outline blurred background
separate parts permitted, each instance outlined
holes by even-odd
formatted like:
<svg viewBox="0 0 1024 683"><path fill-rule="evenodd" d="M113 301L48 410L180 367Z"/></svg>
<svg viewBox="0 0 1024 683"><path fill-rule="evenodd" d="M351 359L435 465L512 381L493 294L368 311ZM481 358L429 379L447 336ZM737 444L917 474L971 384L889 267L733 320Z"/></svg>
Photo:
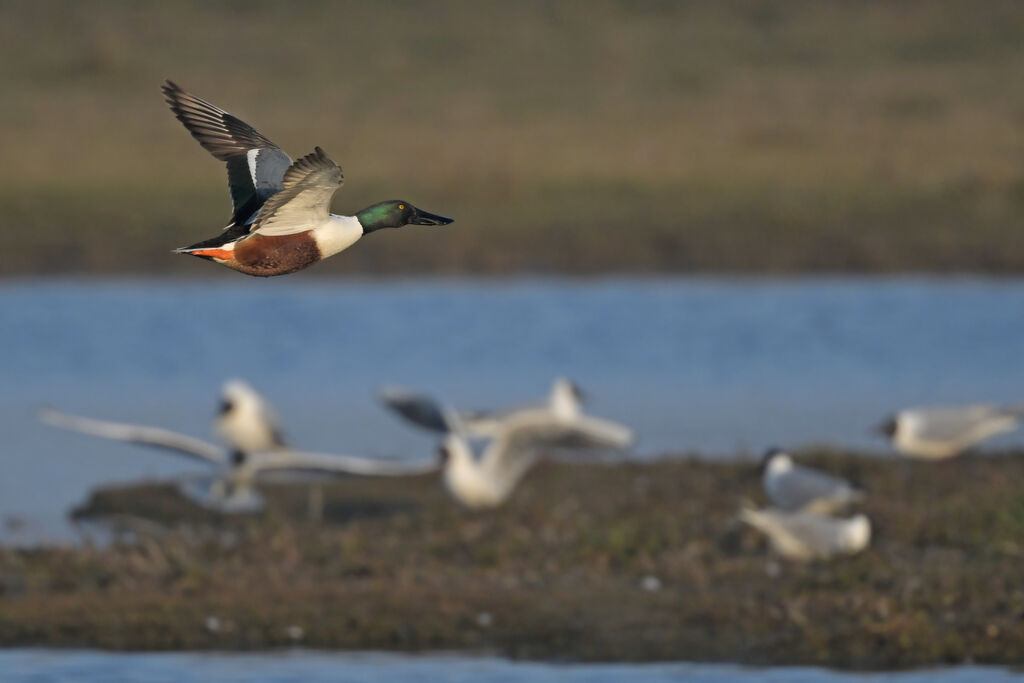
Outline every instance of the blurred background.
<svg viewBox="0 0 1024 683"><path fill-rule="evenodd" d="M1023 284L1014 277L1024 266L1020 219L1024 205L1024 9L1018 3L924 2L537 2L71 3L0 3L0 214L5 230L0 289L7 459L33 467L0 485L6 506L38 505L37 485L63 490L57 509L112 473L162 475L182 465L40 428L30 416L41 405L206 434L221 382L244 377L276 404L295 443L306 447L415 458L433 451L430 440L401 429L373 403L373 392L385 381L423 388L466 408L505 406L542 396L554 375L570 375L589 390L595 411L621 416L639 429L642 453L756 454L768 444L823 443L880 449L867 430L892 409L920 402L1019 401L1024 393L1017 361ZM266 281L168 252L216 233L230 215L223 167L194 142L167 109L158 88L166 77L244 119L296 157L321 144L344 168L346 181L333 210L347 214L383 198L401 198L457 219L449 228L384 231L308 271Z"/></svg>
<svg viewBox="0 0 1024 683"><path fill-rule="evenodd" d="M0 210L6 230L0 272L6 275L132 273L234 277L196 260L167 257L167 250L211 235L229 216L222 167L193 142L168 112L158 88L166 77L246 120L297 158L319 144L343 165L347 181L333 208L348 213L382 198L401 197L459 219L444 236L423 230L374 240L317 268L308 277L358 273L676 273L935 272L1016 273L1024 266L1018 226L1024 199L1024 86L1024 8L1013 2L922 1L886 2L515 2L224 2L108 3L51 1L0 4L0 145L6 162L0 170Z"/></svg>
<svg viewBox="0 0 1024 683"><path fill-rule="evenodd" d="M1024 202L1024 8L1015 3L925 2L431 2L180 2L161 3L43 2L0 3L0 206L5 238L0 263L0 319L5 478L0 481L0 513L44 519L47 531L95 484L178 474L189 464L44 428L32 418L39 406L171 428L207 438L221 382L241 376L274 403L295 446L413 460L432 456L433 440L399 426L372 399L381 383L409 384L466 408L498 408L540 398L556 375L569 375L589 392L592 411L626 420L640 432L639 455L697 453L713 457L755 457L768 445L828 444L882 450L868 430L890 411L916 402L1021 401L1024 388L1018 365L1024 283L1014 277L1024 266L1019 224ZM321 144L346 171L333 210L348 214L383 198L401 198L457 219L448 228L384 231L305 272L266 281L168 252L216 233L230 215L223 166L201 149L169 112L158 89L168 77L253 125L296 158Z"/></svg>
<svg viewBox="0 0 1024 683"><path fill-rule="evenodd" d="M888 444L869 431L893 411L911 405L1024 402L1020 341L1024 336L1024 3L957 0L664 2L658 1L125 2L0 0L0 528L0 643L142 648L323 647L484 650L523 657L744 659L867 667L1024 659L1024 593L1017 589L1024 508L1012 474L1020 458L967 457L935 466L890 458ZM221 384L234 376L250 382L276 409L292 446L324 452L418 461L435 458L436 438L406 428L374 401L384 383L425 391L464 409L502 408L542 399L556 376L569 376L587 392L587 413L627 423L639 434L638 446L611 469L550 465L499 513L473 516L445 498L436 478L413 490L423 504L335 524L218 525L209 537L188 528L131 546L94 549L65 519L98 487L203 474L204 466L135 447L46 428L35 417L44 406L90 417L159 426L210 440ZM449 227L381 231L309 270L279 278L254 279L170 250L213 236L230 218L224 170L175 120L159 92L166 78L251 124L297 159L319 145L345 169L332 209L344 215L391 197L456 219ZM868 486L877 542L847 564L783 568L733 525L739 498L762 496L754 460L775 445ZM1020 433L995 438L982 450L1013 453L1024 444ZM363 482L337 484L359 505ZM39 552L11 550L42 543L73 545ZM8 666L35 666L29 650Z"/></svg>

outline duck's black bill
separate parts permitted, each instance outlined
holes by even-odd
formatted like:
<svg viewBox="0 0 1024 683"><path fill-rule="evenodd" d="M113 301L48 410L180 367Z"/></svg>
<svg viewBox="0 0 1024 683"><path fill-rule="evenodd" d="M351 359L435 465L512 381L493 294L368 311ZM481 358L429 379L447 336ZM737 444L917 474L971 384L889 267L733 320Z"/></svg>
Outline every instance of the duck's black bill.
<svg viewBox="0 0 1024 683"><path fill-rule="evenodd" d="M418 210L409 222L416 225L437 226L446 225L452 223L455 219Z"/></svg>

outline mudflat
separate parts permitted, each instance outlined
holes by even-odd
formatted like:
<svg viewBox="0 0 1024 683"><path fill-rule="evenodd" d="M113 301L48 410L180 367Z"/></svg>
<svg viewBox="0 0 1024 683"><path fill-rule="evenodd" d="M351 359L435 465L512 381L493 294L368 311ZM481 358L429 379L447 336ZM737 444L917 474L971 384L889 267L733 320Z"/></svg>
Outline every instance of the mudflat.
<svg viewBox="0 0 1024 683"><path fill-rule="evenodd" d="M800 453L800 460L850 478L870 492L861 509L871 517L875 538L869 550L855 557L797 565L772 556L760 536L734 522L741 501L763 502L756 465L681 458L626 464L546 463L530 474L505 508L482 514L462 510L446 497L436 476L395 479L351 479L323 484L323 521L308 521L309 485L266 485L267 510L254 518L220 518L195 508L166 483L98 491L75 514L81 519L115 518L122 529L113 542L77 548L0 549L0 643L7 645L85 646L115 649L260 649L299 645L312 648L418 651L452 649L494 652L514 657L586 660L690 660L819 665L862 669L962 662L1013 664L1024 662L1024 587L1019 578L1024 541L1024 460L1020 453L968 456L947 462L928 463L824 451Z"/></svg>

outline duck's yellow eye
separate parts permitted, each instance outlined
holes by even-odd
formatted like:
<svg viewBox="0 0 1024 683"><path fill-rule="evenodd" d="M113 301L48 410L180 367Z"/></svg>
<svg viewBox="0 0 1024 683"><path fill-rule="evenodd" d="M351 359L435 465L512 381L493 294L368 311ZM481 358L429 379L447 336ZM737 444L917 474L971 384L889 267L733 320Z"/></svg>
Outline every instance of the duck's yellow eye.
<svg viewBox="0 0 1024 683"><path fill-rule="evenodd" d="M403 204L399 204L398 207L400 210L404 210L405 209L405 205Z"/></svg>

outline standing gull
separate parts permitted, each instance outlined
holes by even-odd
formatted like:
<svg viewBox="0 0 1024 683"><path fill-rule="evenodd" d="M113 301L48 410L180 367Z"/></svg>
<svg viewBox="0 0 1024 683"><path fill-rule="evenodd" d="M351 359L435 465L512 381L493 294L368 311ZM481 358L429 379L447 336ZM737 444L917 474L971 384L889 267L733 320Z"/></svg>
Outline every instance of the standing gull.
<svg viewBox="0 0 1024 683"><path fill-rule="evenodd" d="M876 430L889 439L894 449L908 456L926 459L943 459L955 456L967 449L995 435L1013 431L1019 428L1024 410L1024 406L1001 406L990 404L915 408L902 410L886 419Z"/></svg>
<svg viewBox="0 0 1024 683"><path fill-rule="evenodd" d="M161 89L172 111L204 149L227 165L229 189L233 205L232 219L221 234L176 251L210 260L246 274L257 276L283 275L300 270L348 248L366 234L381 229L413 225L436 226L450 224L453 219L423 211L404 200L389 200L372 205L352 216L330 214L331 199L343 182L342 169L319 148L294 162L276 145L253 128L229 113L187 92L170 80Z"/></svg>
<svg viewBox="0 0 1024 683"><path fill-rule="evenodd" d="M871 535L871 526L868 518L862 513L846 519L827 516L805 511L789 512L769 508L760 510L746 509L740 511L740 520L766 535L773 550L787 559L798 560L826 559L833 556L856 554L868 546Z"/></svg>
<svg viewBox="0 0 1024 683"><path fill-rule="evenodd" d="M784 511L794 511L801 510L826 514L835 512L863 499L864 494L844 479L810 468L796 464L788 454L778 449L771 449L765 455L763 461L763 486L766 494L773 505Z"/></svg>

